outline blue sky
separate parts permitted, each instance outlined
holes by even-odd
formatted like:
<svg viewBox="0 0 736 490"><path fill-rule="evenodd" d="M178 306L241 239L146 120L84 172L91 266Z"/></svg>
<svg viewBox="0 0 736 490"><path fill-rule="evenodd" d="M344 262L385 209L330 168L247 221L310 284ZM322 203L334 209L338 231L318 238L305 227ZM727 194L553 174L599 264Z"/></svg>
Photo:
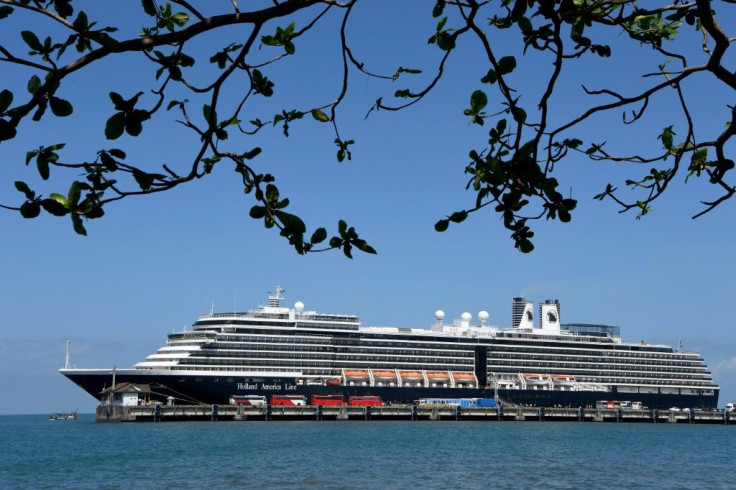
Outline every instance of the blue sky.
<svg viewBox="0 0 736 490"><path fill-rule="evenodd" d="M253 164L276 175L279 188L310 229L326 225L331 232L343 217L379 252L349 260L337 252L298 257L283 240L247 216L253 202L241 191L232 169L222 166L207 179L161 195L136 198L109 207L105 218L87 224L89 237L75 235L68 220L44 216L32 221L1 211L3 270L0 285L0 389L0 414L94 409L95 400L56 372L64 361L65 339L71 339L71 362L79 367L129 367L164 344L166 333L190 324L204 311L255 308L278 283L286 289L287 302L303 301L310 310L359 315L365 325L424 327L431 325L435 309L444 309L449 320L467 312L489 311L491 324L509 326L511 298L520 295L537 302L556 297L562 304L562 321L620 325L624 340L663 343L701 352L722 388L721 405L736 398L736 341L730 309L736 266L732 253L735 210L732 201L698 220L689 219L715 192L705 183L679 178L644 220L620 214L613 204L591 199L610 182L619 184L648 170L628 165L600 164L573 156L558 167L558 178L579 202L571 223L534 223L536 251L527 255L517 252L496 214L481 213L439 235L432 227L437 219L472 204L474 196L464 191L467 150L483 147L487 130L469 126L462 112L481 75L473 63L476 48L469 45L451 62L449 75L426 101L400 114L381 112L362 119L373 101L409 84L384 85L355 74L340 120L343 137L355 139L352 162L337 164L329 126L306 120L296 123L288 140L278 128L253 138L233 141L246 149L259 145L265 150ZM64 94L73 101L83 96L72 118L25 125L18 139L0 145L0 203L19 202L12 181L21 179L43 188L31 168L24 167L25 152L36 145L68 140L71 154L89 156L102 144L102 123L109 115L108 89L131 93L130 83L151 79L132 58L125 64L106 64L88 81L76 76ZM380 17L381 9L356 11L353 28L356 52L380 71L393 72L398 65L427 68L439 52L425 43L436 23L425 11L414 27L397 30L412 8L403 4L389 17ZM268 74L277 82L273 105L254 104L252 109L265 119L281 108L328 102L336 89L334 38L321 35L297 47L297 57ZM587 105L578 85L614 80L626 87L657 64L631 48L616 50L610 64L595 60L565 72L555 109ZM581 132L584 139L623 144L630 152L652 141L669 120L670 101L653 101L649 115L635 128L619 128L620 114L594 120ZM121 139L131 158L146 157L152 164L185 162L192 147L184 130L161 124L147 127L142 137ZM723 126L724 108L715 103L718 87L701 80L688 93L703 105L693 112L709 132ZM542 65L520 66L515 81L530 101ZM639 71L628 77L623 66Z"/></svg>

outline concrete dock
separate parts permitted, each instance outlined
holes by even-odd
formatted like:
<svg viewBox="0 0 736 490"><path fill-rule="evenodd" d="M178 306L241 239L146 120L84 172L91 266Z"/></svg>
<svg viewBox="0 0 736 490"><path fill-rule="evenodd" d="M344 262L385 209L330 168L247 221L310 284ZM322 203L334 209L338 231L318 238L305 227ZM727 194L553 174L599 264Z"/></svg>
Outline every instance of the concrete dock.
<svg viewBox="0 0 736 490"><path fill-rule="evenodd" d="M375 406L270 406L220 405L167 405L154 404L132 406L110 405L99 405L96 411L96 422L127 422L204 421L247 421L326 420L449 420L520 421L642 423L679 423L736 425L736 412L694 410L690 411L674 411L653 409L637 410L583 408L519 407L471 407L397 405Z"/></svg>

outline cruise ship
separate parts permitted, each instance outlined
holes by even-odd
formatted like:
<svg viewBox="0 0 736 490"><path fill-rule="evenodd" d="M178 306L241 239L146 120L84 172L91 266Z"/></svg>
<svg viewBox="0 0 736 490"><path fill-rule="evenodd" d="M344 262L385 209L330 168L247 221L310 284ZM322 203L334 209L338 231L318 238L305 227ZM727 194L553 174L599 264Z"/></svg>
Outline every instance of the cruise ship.
<svg viewBox="0 0 736 490"><path fill-rule="evenodd" d="M517 297L512 300L512 327L500 328L489 324L489 312L481 311L475 317L467 312L449 324L443 311L436 311L434 324L427 329L362 326L358 316L310 312L299 300L291 307L281 306L285 291L279 287L268 296L268 303L252 311L204 314L188 329L168 334L166 344L130 369L79 369L66 366L59 372L100 400L102 392L122 382L148 386L153 399L179 404L225 404L235 395L305 395L379 396L387 403L413 403L426 398L492 398L509 405L592 407L600 400L636 401L651 408L716 408L720 391L701 355L665 345L622 341L618 326L560 323L560 302L551 299L539 304L537 320L533 303Z"/></svg>

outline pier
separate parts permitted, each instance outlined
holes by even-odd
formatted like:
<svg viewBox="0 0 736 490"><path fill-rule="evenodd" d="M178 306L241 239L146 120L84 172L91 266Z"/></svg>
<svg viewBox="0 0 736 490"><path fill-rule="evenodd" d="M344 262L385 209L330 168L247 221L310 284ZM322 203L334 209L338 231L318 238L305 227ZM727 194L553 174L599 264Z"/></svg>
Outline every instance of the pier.
<svg viewBox="0 0 736 490"><path fill-rule="evenodd" d="M675 411L656 409L633 410L581 408L521 407L475 407L396 405L374 406L287 406L203 405L170 405L152 404L131 406L111 405L99 405L96 411L96 422L156 422L179 421L273 421L306 420L322 421L333 420L358 421L383 420L484 421L589 422L630 423L678 423L736 425L736 414L725 411L707 411L703 410Z"/></svg>

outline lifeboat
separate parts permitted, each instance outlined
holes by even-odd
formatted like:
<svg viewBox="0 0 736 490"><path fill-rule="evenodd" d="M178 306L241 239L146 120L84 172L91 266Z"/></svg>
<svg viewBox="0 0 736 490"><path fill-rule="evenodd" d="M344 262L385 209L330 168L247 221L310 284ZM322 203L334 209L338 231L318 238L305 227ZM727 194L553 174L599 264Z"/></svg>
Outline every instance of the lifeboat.
<svg viewBox="0 0 736 490"><path fill-rule="evenodd" d="M373 371L373 376L375 380L380 381L395 381L396 379L396 373L392 371Z"/></svg>
<svg viewBox="0 0 736 490"><path fill-rule="evenodd" d="M575 385L575 377L572 375L551 375L552 380L555 386L571 386Z"/></svg>
<svg viewBox="0 0 736 490"><path fill-rule="evenodd" d="M428 371L427 376L430 381L436 382L445 383L449 381L449 374L445 372L429 372Z"/></svg>
<svg viewBox="0 0 736 490"><path fill-rule="evenodd" d="M346 370L344 373L346 379L351 380L363 380L369 378L368 372L363 370Z"/></svg>
<svg viewBox="0 0 736 490"><path fill-rule="evenodd" d="M340 386L342 383L342 379L338 377L337 378L333 378L329 379L326 381L326 385L331 386Z"/></svg>
<svg viewBox="0 0 736 490"><path fill-rule="evenodd" d="M475 378L474 374L470 373L460 372L452 372L452 376L456 384L457 383L462 383L466 384L471 383L475 383Z"/></svg>
<svg viewBox="0 0 736 490"><path fill-rule="evenodd" d="M524 376L525 380L528 385L543 385L548 384L548 380L546 375L540 374L525 374Z"/></svg>
<svg viewBox="0 0 736 490"><path fill-rule="evenodd" d="M400 373L401 377L404 382L417 383L421 382L423 380L423 376L420 372L414 371L401 371Z"/></svg>

